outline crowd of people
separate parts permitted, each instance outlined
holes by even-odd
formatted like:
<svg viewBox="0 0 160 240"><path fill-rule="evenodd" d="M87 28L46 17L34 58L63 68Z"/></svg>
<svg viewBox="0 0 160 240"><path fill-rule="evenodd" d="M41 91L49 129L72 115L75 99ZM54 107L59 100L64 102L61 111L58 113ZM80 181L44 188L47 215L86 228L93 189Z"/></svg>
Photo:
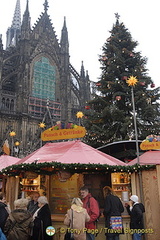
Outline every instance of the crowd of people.
<svg viewBox="0 0 160 240"><path fill-rule="evenodd" d="M125 206L120 199L115 193L108 185L103 188L104 200L104 210L102 215L105 219L105 231L106 240L119 240L119 235L124 233L123 225L122 216L121 216L124 211L124 206L130 215L131 219L130 226L133 231L132 238L134 240L141 240L142 235L143 231L138 230L144 229L143 222L143 214L145 210L143 204L138 202L138 196L134 195L130 196L130 201L125 203ZM74 198L72 202L71 207L67 212L66 216L65 214L64 224L71 229L73 229L73 233L72 235L74 240L95 240L96 235L97 225L97 221L101 215L99 207L97 200L93 197L86 186L83 186L80 190L80 194L81 198Z"/></svg>
<svg viewBox="0 0 160 240"><path fill-rule="evenodd" d="M38 192L37 194L36 191L33 195L31 201L26 198L21 198L14 201L14 210L10 211L7 206L4 194L0 192L0 227L5 236L7 240L51 240L52 238L51 236L47 235L46 230L47 226L52 226L51 215L51 213L49 207L47 198L44 196L40 196Z"/></svg>
<svg viewBox="0 0 160 240"><path fill-rule="evenodd" d="M21 198L14 201L14 210L11 211L7 205L4 194L0 192L0 231L0 239L15 240L50 240L53 238L47 234L46 229L47 227L52 226L51 213L47 198L44 196L40 196L38 192L35 192L30 200L26 198ZM80 197L73 198L70 210L69 208L64 218L64 223L69 231L65 235L65 240L71 239L78 240L94 240L96 235L94 231L97 227L96 223L100 216L100 211L98 202L91 194L86 186L83 186L80 190ZM105 229L109 230L105 232L106 240L119 240L119 235L124 233L123 229L122 214L125 206L131 218L130 225L131 229L143 229L143 213L145 212L144 205L138 202L138 196L132 195L129 202L124 205L119 198L109 186L103 187L104 201L104 210L102 214L105 219ZM132 240L141 240L142 234L143 233L135 231L132 235ZM3 233L3 239L1 237Z"/></svg>

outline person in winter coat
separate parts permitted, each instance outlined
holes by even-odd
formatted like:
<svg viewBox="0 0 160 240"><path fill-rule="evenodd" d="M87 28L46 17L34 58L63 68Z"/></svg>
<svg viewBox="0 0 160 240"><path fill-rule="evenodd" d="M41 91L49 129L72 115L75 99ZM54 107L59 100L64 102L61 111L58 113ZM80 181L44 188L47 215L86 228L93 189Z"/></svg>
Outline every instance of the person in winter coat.
<svg viewBox="0 0 160 240"><path fill-rule="evenodd" d="M29 240L32 227L33 227L33 221L31 213L27 211L28 200L26 199L19 199L14 201L15 210L14 210L10 213L5 225L4 230L5 235L7 236L7 240L18 240L22 239L25 240Z"/></svg>
<svg viewBox="0 0 160 240"><path fill-rule="evenodd" d="M2 230L3 232L4 230L4 226L6 221L9 214L8 208L6 202L4 194L1 192L0 193L0 227Z"/></svg>
<svg viewBox="0 0 160 240"><path fill-rule="evenodd" d="M122 212L124 211L124 208L122 203L120 199L119 198L109 186L105 186L103 189L104 197L105 199L104 208L105 226L107 230L105 234L107 239L108 240L119 240L119 234L122 233L122 228L119 229L119 232L118 230L114 232L115 231L110 231L114 228L111 227L111 217L120 217Z"/></svg>
<svg viewBox="0 0 160 240"><path fill-rule="evenodd" d="M141 229L144 229L143 218L143 214L145 211L144 205L143 204L138 202L138 196L136 195L132 195L130 198L130 202L125 204L125 205L130 216L130 229L134 230L133 231L132 239L135 240L141 240L141 238L143 231L141 233ZM135 233L134 231L135 229ZM138 233L137 231L138 229Z"/></svg>
<svg viewBox="0 0 160 240"><path fill-rule="evenodd" d="M86 232L84 231L85 227L85 222L87 222L91 219L90 218L88 214L86 209L84 207L83 209L83 204L80 198L74 198L72 201L71 209L68 210L64 220L64 224L73 229L74 233L74 239L77 240L86 240ZM72 220L73 217L73 222Z"/></svg>
<svg viewBox="0 0 160 240"><path fill-rule="evenodd" d="M51 236L47 235L46 231L47 227L52 226L51 215L51 213L49 207L47 198L44 196L40 196L38 199L38 203L39 209L35 212L33 216L34 222L33 232L32 239L35 240L51 240L52 238Z"/></svg>
<svg viewBox="0 0 160 240"><path fill-rule="evenodd" d="M93 198L90 192L89 194L89 189L85 186L84 186L80 189L80 193L82 200L84 209L85 207L90 217L90 221L85 224L87 225L85 225L87 229L95 229L96 227L96 221L98 218L100 214L99 206L98 203L94 197ZM89 230L87 233L87 240L93 240L95 239L95 235L93 233L89 233Z"/></svg>
<svg viewBox="0 0 160 240"><path fill-rule="evenodd" d="M38 199L40 196L41 195L37 192L34 192L32 196L32 198L29 202L27 208L29 212L31 212L32 215L36 212L39 207L38 206Z"/></svg>

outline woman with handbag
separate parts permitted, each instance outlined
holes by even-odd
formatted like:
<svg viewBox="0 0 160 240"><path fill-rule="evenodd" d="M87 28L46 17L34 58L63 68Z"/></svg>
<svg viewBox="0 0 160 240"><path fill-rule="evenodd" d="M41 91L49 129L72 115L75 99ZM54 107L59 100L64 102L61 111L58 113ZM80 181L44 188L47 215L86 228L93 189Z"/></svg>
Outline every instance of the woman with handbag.
<svg viewBox="0 0 160 240"><path fill-rule="evenodd" d="M67 232L69 233L66 233L65 238L67 240L67 239L82 240L86 240L86 234L84 230L85 228L85 222L87 222L91 219L90 218L85 208L83 208L83 204L80 198L74 198L72 201L71 208L68 210L66 215L65 216L64 223L67 227L71 229L72 230Z"/></svg>
<svg viewBox="0 0 160 240"><path fill-rule="evenodd" d="M124 210L123 204L119 198L109 186L105 186L103 189L103 191L105 199L104 210L105 224L106 230L105 234L107 238L107 240L119 240L119 234L124 232L123 231L122 220L121 214Z"/></svg>

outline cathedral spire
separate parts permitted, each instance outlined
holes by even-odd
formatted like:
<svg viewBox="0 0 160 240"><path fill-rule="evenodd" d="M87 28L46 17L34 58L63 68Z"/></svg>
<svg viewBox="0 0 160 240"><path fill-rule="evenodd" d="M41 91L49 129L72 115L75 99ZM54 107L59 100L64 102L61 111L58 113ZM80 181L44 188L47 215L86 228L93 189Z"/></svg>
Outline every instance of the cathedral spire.
<svg viewBox="0 0 160 240"><path fill-rule="evenodd" d="M28 8L29 3L29 0L27 0L26 5L26 12L29 12L29 6Z"/></svg>
<svg viewBox="0 0 160 240"><path fill-rule="evenodd" d="M44 7L44 10L46 13L49 7L48 2L48 0L45 0L44 5L43 3Z"/></svg>
<svg viewBox="0 0 160 240"><path fill-rule="evenodd" d="M17 0L15 9L13 18L11 27L9 29L8 27L7 34L6 48L8 48L10 46L15 46L18 40L19 34L20 34L21 22L21 13L20 4L20 0Z"/></svg>
<svg viewBox="0 0 160 240"><path fill-rule="evenodd" d="M14 15L12 23L11 28L18 29L20 29L21 25L21 13L20 4L20 0L17 0L16 7L15 8Z"/></svg>
<svg viewBox="0 0 160 240"><path fill-rule="evenodd" d="M64 20L63 29L66 29L66 17L64 17Z"/></svg>
<svg viewBox="0 0 160 240"><path fill-rule="evenodd" d="M0 34L0 51L3 50L2 38L2 34Z"/></svg>
<svg viewBox="0 0 160 240"><path fill-rule="evenodd" d="M80 75L82 78L85 77L85 73L84 69L83 60L82 63L81 68Z"/></svg>
<svg viewBox="0 0 160 240"><path fill-rule="evenodd" d="M66 17L64 17L64 22L61 34L61 46L63 49L64 50L67 52L69 51L69 44L68 37L68 33L66 25Z"/></svg>
<svg viewBox="0 0 160 240"><path fill-rule="evenodd" d="M28 7L29 3L29 0L27 0L26 5L26 9L24 13L23 18L21 29L21 37L22 39L26 38L28 39L31 28L30 25L30 20L29 5Z"/></svg>

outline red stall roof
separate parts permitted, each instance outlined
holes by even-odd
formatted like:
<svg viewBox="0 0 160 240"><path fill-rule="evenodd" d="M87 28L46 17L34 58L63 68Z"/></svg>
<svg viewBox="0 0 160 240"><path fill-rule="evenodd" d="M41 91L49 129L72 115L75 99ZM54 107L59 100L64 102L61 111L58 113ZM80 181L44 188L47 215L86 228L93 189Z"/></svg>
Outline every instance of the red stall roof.
<svg viewBox="0 0 160 240"><path fill-rule="evenodd" d="M20 162L20 158L13 157L8 155L1 155L0 158L0 171L4 168L5 168L12 165L17 163L19 160Z"/></svg>
<svg viewBox="0 0 160 240"><path fill-rule="evenodd" d="M127 165L127 164L121 161L94 148L78 140L74 141L63 142L53 143L47 143L42 147L32 153L19 161L17 164L26 163L30 163L37 162L37 163L52 162L71 163L90 164L88 163L95 164L99 164L118 165L123 166Z"/></svg>
<svg viewBox="0 0 160 240"><path fill-rule="evenodd" d="M146 152L139 157L139 164L142 165L153 165L160 164L160 151L148 151ZM137 158L135 158L135 159L128 163L128 165L133 165L137 163Z"/></svg>

